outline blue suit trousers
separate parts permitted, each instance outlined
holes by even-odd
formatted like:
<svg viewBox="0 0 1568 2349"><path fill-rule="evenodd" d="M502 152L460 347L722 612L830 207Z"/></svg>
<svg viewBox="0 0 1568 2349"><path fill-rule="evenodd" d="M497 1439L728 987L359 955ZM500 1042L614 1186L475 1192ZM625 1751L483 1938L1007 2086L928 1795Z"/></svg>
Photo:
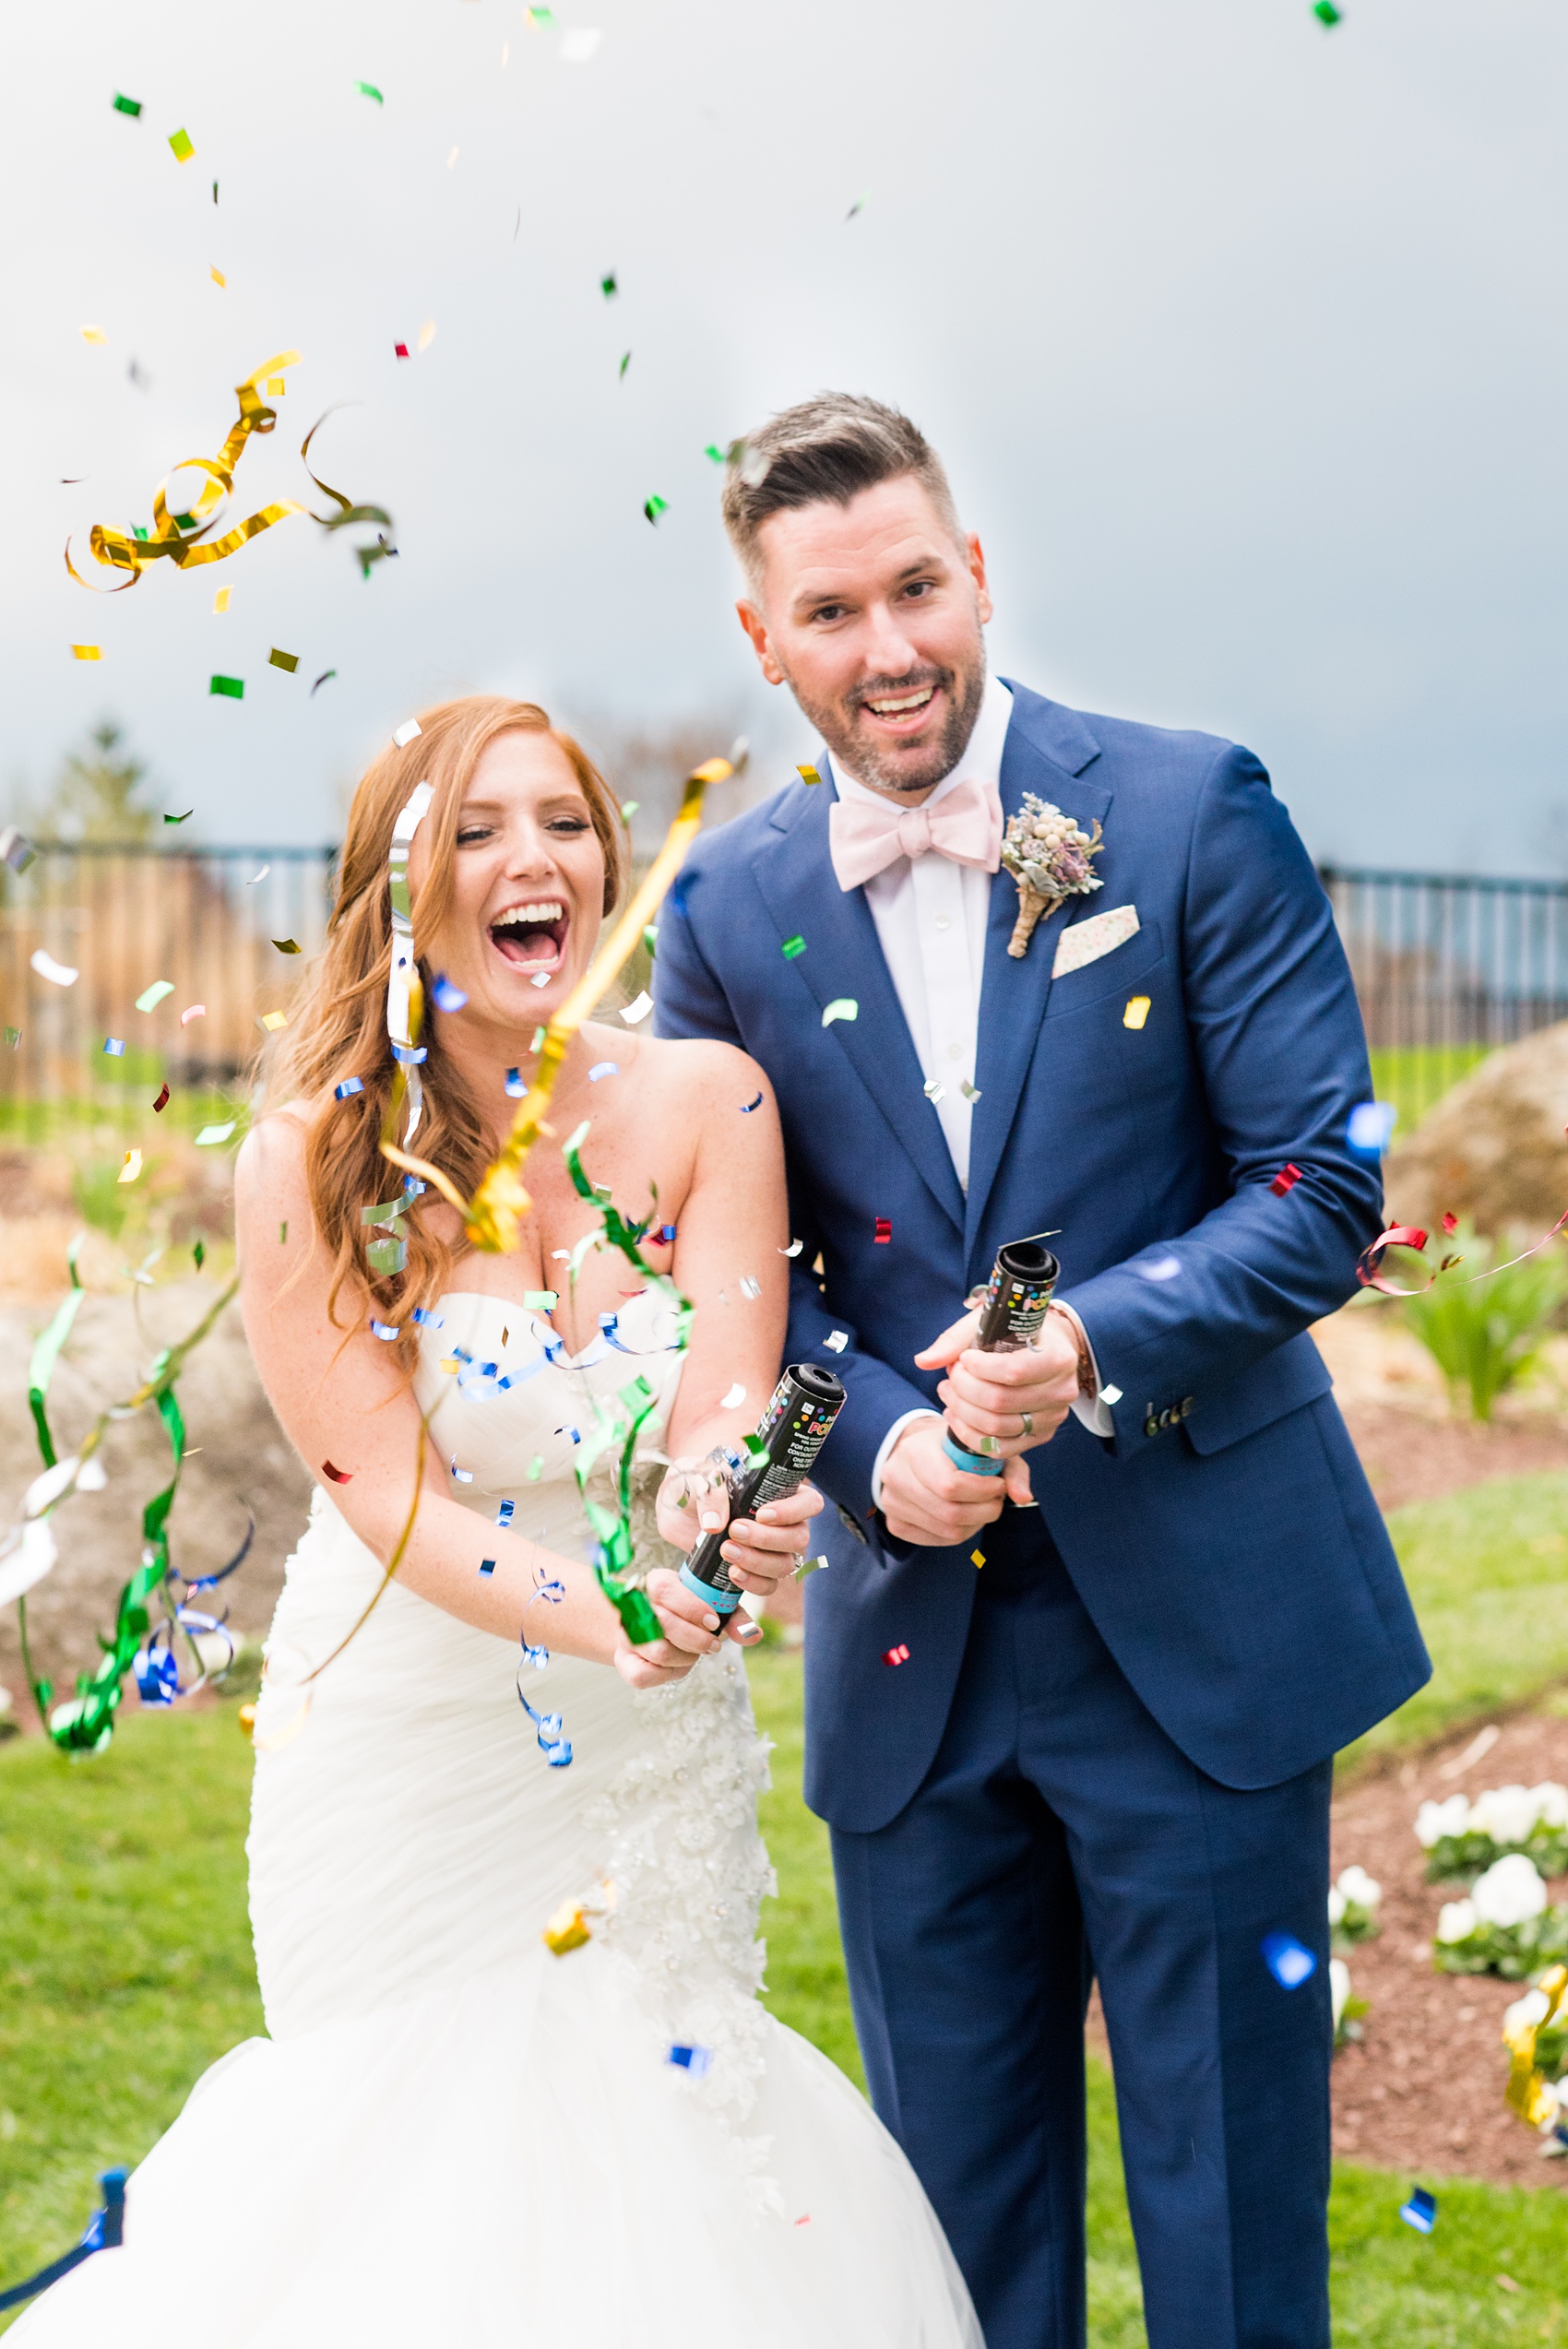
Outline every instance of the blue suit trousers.
<svg viewBox="0 0 1568 2349"><path fill-rule="evenodd" d="M955 1700L936 1758L913 1799L885 1828L832 1836L854 2017L874 2106L921 2175L967 2278L991 2349L1080 2349L1086 2339L1084 2015L1091 1978L1099 1981L1111 2050L1126 2177L1152 2349L1328 2349L1325 2213L1330 2171L1329 2072L1332 2036L1326 1917L1330 1762L1262 1791L1230 1789L1196 1768L1156 1722L1109 1654L1047 1536L1039 1558L991 1583L983 1570ZM1296 1990L1280 1987L1261 1953L1265 1935L1286 1930L1318 1956L1316 1973Z"/></svg>

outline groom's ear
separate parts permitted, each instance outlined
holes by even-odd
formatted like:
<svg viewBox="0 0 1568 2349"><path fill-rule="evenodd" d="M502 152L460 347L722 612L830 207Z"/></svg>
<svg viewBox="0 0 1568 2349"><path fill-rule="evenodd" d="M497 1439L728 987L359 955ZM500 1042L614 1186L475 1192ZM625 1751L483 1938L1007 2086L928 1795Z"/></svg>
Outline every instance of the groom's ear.
<svg viewBox="0 0 1568 2349"><path fill-rule="evenodd" d="M742 599L737 602L736 611L742 625L753 647L763 672L768 682L777 686L785 681L785 673L771 647L766 618L759 608L748 599Z"/></svg>

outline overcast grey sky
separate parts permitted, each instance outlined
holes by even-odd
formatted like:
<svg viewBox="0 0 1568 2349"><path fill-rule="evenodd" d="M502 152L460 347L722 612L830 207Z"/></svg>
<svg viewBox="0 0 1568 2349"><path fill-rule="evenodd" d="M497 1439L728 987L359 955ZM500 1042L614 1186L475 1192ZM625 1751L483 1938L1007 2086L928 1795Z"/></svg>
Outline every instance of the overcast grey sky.
<svg viewBox="0 0 1568 2349"><path fill-rule="evenodd" d="M735 587L704 445L823 385L869 390L908 407L938 443L992 565L995 665L1075 705L1238 736L1262 754L1314 851L1344 860L1531 872L1568 842L1564 687L1564 148L1568 18L1547 0L1350 0L1331 33L1292 0L558 0L554 30L530 30L520 0L271 0L264 12L226 0L72 0L72 7L8 11L4 182L7 270L3 779L39 787L89 722L113 712L209 840L323 839L336 831L344 784L411 706L468 687L526 692L596 737L701 718L748 726L771 785L808 740L755 673L731 610ZM237 475L233 517L300 489L303 428L341 400L313 450L325 479L393 511L400 555L362 582L344 540L291 519L223 564L89 599L60 563L67 529L84 571L91 522L148 520L154 486L177 458L220 447L242 375L286 347L303 351L270 440L253 440ZM589 63L562 56L570 28L603 35ZM214 670L245 679L244 703L208 696ZM301 657L293 678L267 665L274 644ZM183 126L196 153L181 166L166 140Z"/></svg>

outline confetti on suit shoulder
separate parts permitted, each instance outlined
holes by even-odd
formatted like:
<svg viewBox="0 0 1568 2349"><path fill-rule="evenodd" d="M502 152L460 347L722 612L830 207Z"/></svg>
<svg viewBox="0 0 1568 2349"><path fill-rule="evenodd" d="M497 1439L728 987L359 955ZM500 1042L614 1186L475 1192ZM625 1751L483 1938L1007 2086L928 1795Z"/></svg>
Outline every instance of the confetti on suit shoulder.
<svg viewBox="0 0 1568 2349"><path fill-rule="evenodd" d="M986 1562L985 1554L978 1548L971 1552L971 1562L978 1570L983 1568Z"/></svg>
<svg viewBox="0 0 1568 2349"><path fill-rule="evenodd" d="M1269 1187L1274 1195L1283 1197L1301 1180L1301 1169L1292 1162L1288 1162L1275 1176Z"/></svg>
<svg viewBox="0 0 1568 2349"><path fill-rule="evenodd" d="M335 669L330 669L327 671L322 673L316 678L310 690L310 697L314 697L315 694L322 684L335 678L338 673Z"/></svg>
<svg viewBox="0 0 1568 2349"><path fill-rule="evenodd" d="M194 1018L207 1016L207 1007L202 1003L196 1003L186 1008L180 1015L180 1023L183 1028Z"/></svg>
<svg viewBox="0 0 1568 2349"><path fill-rule="evenodd" d="M323 1474L332 1482L341 1485L351 1480L353 1472L346 1472L339 1469L329 1459L323 1462Z"/></svg>
<svg viewBox="0 0 1568 2349"><path fill-rule="evenodd" d="M848 1334L835 1329L823 1342L826 1349L835 1353L842 1353L849 1342Z"/></svg>
<svg viewBox="0 0 1568 2349"><path fill-rule="evenodd" d="M29 961L31 969L42 978L57 986L68 987L76 983L79 974L77 969L59 963L43 949L40 948L34 951Z"/></svg>
<svg viewBox="0 0 1568 2349"><path fill-rule="evenodd" d="M795 959L806 950L806 943L802 935L798 933L783 943L781 950L785 959Z"/></svg>
<svg viewBox="0 0 1568 2349"><path fill-rule="evenodd" d="M421 736L422 729L417 719L410 718L399 726L394 732L392 738L395 747L403 748L412 740Z"/></svg>
<svg viewBox="0 0 1568 2349"><path fill-rule="evenodd" d="M270 942L278 952L287 955L299 955L303 950L291 937L281 940L274 939Z"/></svg>
<svg viewBox="0 0 1568 2349"><path fill-rule="evenodd" d="M822 777L814 765L806 764L797 765L797 772L802 783L810 787L820 786Z"/></svg>
<svg viewBox="0 0 1568 2349"><path fill-rule="evenodd" d="M1436 2198L1428 2190L1417 2188L1399 2210L1399 2218L1417 2231L1429 2235L1434 2230L1437 2209Z"/></svg>
<svg viewBox="0 0 1568 2349"><path fill-rule="evenodd" d="M182 127L169 136L168 143L177 161L184 164L194 157L196 150L186 131Z"/></svg>
<svg viewBox="0 0 1568 2349"><path fill-rule="evenodd" d="M674 2044L669 2048L667 2060L671 2066L687 2070L694 2077L701 2077L708 2070L712 2059L711 2051L704 2046Z"/></svg>
<svg viewBox="0 0 1568 2349"><path fill-rule="evenodd" d="M825 1027L838 1021L853 1022L858 1020L858 1002L856 999L841 998L831 1001L824 1009L821 1025Z"/></svg>
<svg viewBox="0 0 1568 2349"><path fill-rule="evenodd" d="M881 1659L884 1665L896 1667L909 1660L910 1651L907 1644L900 1643L883 1652Z"/></svg>
<svg viewBox="0 0 1568 2349"><path fill-rule="evenodd" d="M1346 1127L1346 1142L1353 1155L1366 1160L1376 1160L1386 1150L1399 1113L1396 1105L1375 1101L1357 1104L1350 1111Z"/></svg>
<svg viewBox="0 0 1568 2349"><path fill-rule="evenodd" d="M655 493L646 501L643 509L646 519L651 524L656 524L660 516L669 510L668 501Z"/></svg>
<svg viewBox="0 0 1568 2349"><path fill-rule="evenodd" d="M1152 1001L1147 995L1138 995L1129 999L1124 1009L1123 1024L1125 1028L1135 1031L1142 1030L1146 1023Z"/></svg>
<svg viewBox="0 0 1568 2349"><path fill-rule="evenodd" d="M169 1086L165 1082L152 1104L152 1108L155 1113L160 1113L167 1105L171 1097Z"/></svg>
<svg viewBox="0 0 1568 2349"><path fill-rule="evenodd" d="M1270 1971L1283 1988L1291 1991L1302 1986L1316 1971L1317 1961L1314 1953L1289 1934L1280 1931L1266 1935L1261 1944L1262 1955Z"/></svg>
<svg viewBox="0 0 1568 2349"><path fill-rule="evenodd" d="M213 674L209 683L209 696L227 697L242 701L244 692L244 683L243 680L220 674Z"/></svg>
<svg viewBox="0 0 1568 2349"><path fill-rule="evenodd" d="M110 1037L105 1038L102 1050L103 1055L113 1057L124 1057L125 1047L125 1039Z"/></svg>
<svg viewBox="0 0 1568 2349"><path fill-rule="evenodd" d="M763 1091L759 1089L753 1099L740 1106L742 1114L748 1114L753 1112L761 1106L764 1098Z"/></svg>
<svg viewBox="0 0 1568 2349"><path fill-rule="evenodd" d="M291 674L297 672L300 657L273 647L268 655L269 665Z"/></svg>
<svg viewBox="0 0 1568 2349"><path fill-rule="evenodd" d="M219 287L226 290L227 282L226 277L215 267L209 267L209 275L212 281Z"/></svg>
<svg viewBox="0 0 1568 2349"><path fill-rule="evenodd" d="M73 644L71 647L72 657L78 661L101 661L102 657L101 649L99 646Z"/></svg>
<svg viewBox="0 0 1568 2349"><path fill-rule="evenodd" d="M875 1218L874 1232L874 1244L890 1244L892 1237L892 1228L889 1218L879 1216Z"/></svg>
<svg viewBox="0 0 1568 2349"><path fill-rule="evenodd" d="M445 974L438 974L432 984L432 997L436 1008L445 1013L454 1013L463 1008L469 1001L468 995L446 978Z"/></svg>
<svg viewBox="0 0 1568 2349"><path fill-rule="evenodd" d="M196 1146L215 1146L228 1140L236 1129L237 1121L230 1121L224 1123L206 1126L195 1137Z"/></svg>
<svg viewBox="0 0 1568 2349"><path fill-rule="evenodd" d="M94 345L106 345L108 340L107 335L97 326L84 325L80 329L81 338L89 343Z"/></svg>
<svg viewBox="0 0 1568 2349"><path fill-rule="evenodd" d="M380 89L366 81L357 79L354 85L356 91L379 105L384 105L384 95Z"/></svg>
<svg viewBox="0 0 1568 2349"><path fill-rule="evenodd" d="M132 119L139 118L143 111L142 102L117 92L113 101L113 110Z"/></svg>

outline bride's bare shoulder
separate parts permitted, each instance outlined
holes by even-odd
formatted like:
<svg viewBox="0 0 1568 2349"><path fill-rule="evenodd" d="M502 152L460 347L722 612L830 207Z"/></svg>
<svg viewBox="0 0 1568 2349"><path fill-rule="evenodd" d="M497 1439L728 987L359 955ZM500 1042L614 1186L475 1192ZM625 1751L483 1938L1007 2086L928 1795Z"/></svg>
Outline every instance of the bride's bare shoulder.
<svg viewBox="0 0 1568 2349"><path fill-rule="evenodd" d="M688 1114L732 1114L737 1105L756 1108L773 1103L772 1088L759 1064L737 1047L714 1039L672 1039L650 1038L642 1046L648 1054L648 1073L665 1098L674 1097Z"/></svg>
<svg viewBox="0 0 1568 2349"><path fill-rule="evenodd" d="M286 1214L307 1198L306 1155L315 1112L310 1104L291 1103L267 1114L252 1127L238 1153L235 1172L236 1213L242 1224L259 1214Z"/></svg>

